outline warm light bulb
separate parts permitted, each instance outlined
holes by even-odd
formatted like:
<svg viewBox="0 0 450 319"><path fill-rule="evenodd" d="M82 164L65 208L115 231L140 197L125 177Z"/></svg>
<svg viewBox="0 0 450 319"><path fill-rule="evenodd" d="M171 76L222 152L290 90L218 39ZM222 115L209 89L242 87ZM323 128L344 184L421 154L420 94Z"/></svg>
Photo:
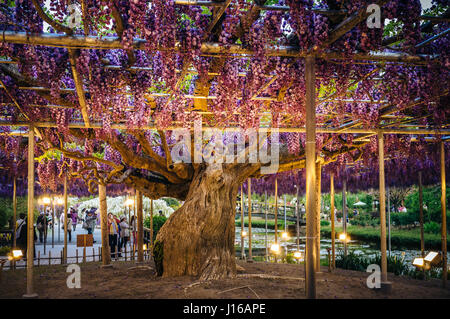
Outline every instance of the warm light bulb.
<svg viewBox="0 0 450 319"><path fill-rule="evenodd" d="M344 241L348 241L348 238L346 234L344 233L343 233L339 235L339 240Z"/></svg>
<svg viewBox="0 0 450 319"><path fill-rule="evenodd" d="M63 198L58 198L57 201L58 206L59 205L63 205L64 203L64 202Z"/></svg>
<svg viewBox="0 0 450 319"><path fill-rule="evenodd" d="M272 249L270 250L276 254L278 254L280 251L280 245L276 243L274 243L275 244L272 244L270 249Z"/></svg>
<svg viewBox="0 0 450 319"><path fill-rule="evenodd" d="M130 198L126 200L125 203L126 206L132 206L134 202L132 198L131 200Z"/></svg>
<svg viewBox="0 0 450 319"><path fill-rule="evenodd" d="M281 236L282 239L284 240L288 240L289 238L289 236L287 232L283 232Z"/></svg>
<svg viewBox="0 0 450 319"><path fill-rule="evenodd" d="M51 203L51 199L48 197L44 197L43 199L43 203L46 205L50 204Z"/></svg>
<svg viewBox="0 0 450 319"><path fill-rule="evenodd" d="M293 255L295 257L293 258L299 259L303 256L302 255L300 251L295 251Z"/></svg>
<svg viewBox="0 0 450 319"><path fill-rule="evenodd" d="M247 232L246 231L242 231L242 237L246 237L247 236Z"/></svg>
<svg viewBox="0 0 450 319"><path fill-rule="evenodd" d="M143 246L143 250L147 250L147 245L145 243Z"/></svg>
<svg viewBox="0 0 450 319"><path fill-rule="evenodd" d="M12 253L13 258L15 259L19 258L23 256L23 254L21 250L13 250Z"/></svg>

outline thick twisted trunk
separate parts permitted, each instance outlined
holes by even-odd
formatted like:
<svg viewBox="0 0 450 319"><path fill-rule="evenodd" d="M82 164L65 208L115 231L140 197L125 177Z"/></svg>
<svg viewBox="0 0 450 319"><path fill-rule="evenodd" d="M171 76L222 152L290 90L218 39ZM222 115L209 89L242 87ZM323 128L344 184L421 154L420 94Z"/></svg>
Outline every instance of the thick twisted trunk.
<svg viewBox="0 0 450 319"><path fill-rule="evenodd" d="M227 169L204 164L196 170L184 205L170 217L161 229L156 239L154 250L154 257L158 274L165 277L186 275L199 276L201 280L216 279L235 276L236 270L234 244L235 234L235 203L239 185L242 181L238 176L238 169Z"/></svg>

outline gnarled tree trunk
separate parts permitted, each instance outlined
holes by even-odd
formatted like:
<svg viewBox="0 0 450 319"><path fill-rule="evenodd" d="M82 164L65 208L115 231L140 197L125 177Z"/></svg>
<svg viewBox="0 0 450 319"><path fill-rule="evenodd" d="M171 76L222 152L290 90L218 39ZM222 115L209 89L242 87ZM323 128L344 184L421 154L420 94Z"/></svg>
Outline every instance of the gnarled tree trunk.
<svg viewBox="0 0 450 319"><path fill-rule="evenodd" d="M219 279L226 277L233 277L236 273L234 242L235 236L235 206L238 189L243 180L241 176L242 172L235 168L228 169L224 166L209 164L201 164L197 169L190 185L189 191L183 206L171 215L158 234L153 252L158 274L165 277L189 275L194 276L199 276L201 280Z"/></svg>

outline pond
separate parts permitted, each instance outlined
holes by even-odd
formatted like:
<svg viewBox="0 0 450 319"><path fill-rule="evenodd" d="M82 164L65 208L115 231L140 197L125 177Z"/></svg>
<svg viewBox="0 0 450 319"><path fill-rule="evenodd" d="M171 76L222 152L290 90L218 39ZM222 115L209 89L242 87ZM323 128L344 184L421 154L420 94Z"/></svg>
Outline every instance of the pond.
<svg viewBox="0 0 450 319"><path fill-rule="evenodd" d="M351 240L347 245L348 252L353 252L358 255L363 255L370 257L380 254L380 248L376 245L372 243L367 243L355 240ZM252 228L252 252L253 256L265 256L265 228ZM408 249L401 249L397 247L392 247L391 252L391 256L396 256L400 259L404 258L404 261L413 269L412 262L416 257L422 256L420 250ZM281 239L281 234L284 230L279 230L278 235L278 241L285 252L287 251L291 253L297 250L296 237L292 237L285 241ZM331 239L325 238L321 238L321 254L323 260L328 254L327 248L331 248ZM235 245L237 250L240 251L241 239L240 233L241 229L240 227L236 227L235 238ZM268 248L274 242L275 230L267 229L267 242ZM335 243L336 257L344 248L343 243L336 239ZM300 251L305 252L305 236L300 235ZM248 249L248 239L246 236L245 241L245 248ZM246 226L245 229L248 235L248 229ZM448 253L448 259L450 256Z"/></svg>

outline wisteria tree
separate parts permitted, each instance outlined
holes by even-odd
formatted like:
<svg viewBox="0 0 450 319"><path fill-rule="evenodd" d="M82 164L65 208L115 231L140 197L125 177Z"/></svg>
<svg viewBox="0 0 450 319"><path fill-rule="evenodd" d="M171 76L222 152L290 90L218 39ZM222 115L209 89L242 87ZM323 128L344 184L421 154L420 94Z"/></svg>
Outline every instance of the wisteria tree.
<svg viewBox="0 0 450 319"><path fill-rule="evenodd" d="M246 1L242 0L212 1L76 0L72 1L50 0L47 8L41 0L4 1L0 6L0 22L3 28L0 51L4 63L0 63L2 125L27 126L37 131L40 162L38 172L41 185L48 183L66 166L69 173L85 181L92 192L97 184L124 184L154 199L164 196L174 197L184 201L183 206L170 217L158 235L153 252L158 273L165 276L194 275L208 280L235 275L234 238L235 202L239 186L249 177L259 177L270 164L252 156L254 149L270 153L279 146L279 172L305 168L305 55L316 56L317 162L325 165L345 157L353 161L359 161L368 147L372 153L377 129L408 133L408 129L445 130L447 126L449 68L448 9L444 0L436 0L429 13L440 18L428 19L422 15L420 0L365 1L361 0ZM223 134L206 136L197 144L193 138L181 148L177 127L195 133L195 123L204 128L232 129ZM237 140L244 141L244 147L232 162L219 164L204 159L220 158L218 145L233 145ZM389 24L382 23L380 28L369 28L367 6L373 2L382 7L382 19L392 19ZM256 142L248 135L231 132L262 128L280 131L278 140L259 135ZM61 167L55 166L53 151L61 162ZM393 143L402 144L403 140L395 135ZM196 151L200 153L201 162L196 161Z"/></svg>

